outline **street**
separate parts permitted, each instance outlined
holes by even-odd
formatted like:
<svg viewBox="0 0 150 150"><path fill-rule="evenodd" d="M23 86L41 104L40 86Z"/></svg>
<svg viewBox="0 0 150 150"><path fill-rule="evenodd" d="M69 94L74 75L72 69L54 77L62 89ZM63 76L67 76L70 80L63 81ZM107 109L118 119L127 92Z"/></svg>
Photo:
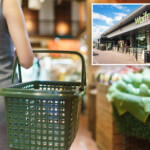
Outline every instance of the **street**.
<svg viewBox="0 0 150 150"><path fill-rule="evenodd" d="M113 50L102 51L97 49L93 49L93 65L96 64L142 64L144 63L135 60L135 56L127 54L120 53L112 51Z"/></svg>

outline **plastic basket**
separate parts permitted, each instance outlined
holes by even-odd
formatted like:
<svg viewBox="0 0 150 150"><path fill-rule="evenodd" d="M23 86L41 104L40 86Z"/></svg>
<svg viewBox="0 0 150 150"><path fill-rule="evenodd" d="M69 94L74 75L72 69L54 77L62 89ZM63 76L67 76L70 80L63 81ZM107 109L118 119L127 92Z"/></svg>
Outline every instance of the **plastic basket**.
<svg viewBox="0 0 150 150"><path fill-rule="evenodd" d="M30 150L68 150L70 147L75 137L78 130L80 110L81 106L81 101L82 97L85 93L86 76L85 71L85 64L83 56L80 53L68 51L46 51L33 51L39 53L61 53L74 54L79 55L82 61L82 77L81 82L68 82L46 81L35 81L24 83L17 84L3 89L1 90L0 95L5 96L6 109L7 119L8 143L10 148ZM20 65L16 59L14 70L12 83L14 80L16 67L18 64L19 74L19 81L22 82Z"/></svg>

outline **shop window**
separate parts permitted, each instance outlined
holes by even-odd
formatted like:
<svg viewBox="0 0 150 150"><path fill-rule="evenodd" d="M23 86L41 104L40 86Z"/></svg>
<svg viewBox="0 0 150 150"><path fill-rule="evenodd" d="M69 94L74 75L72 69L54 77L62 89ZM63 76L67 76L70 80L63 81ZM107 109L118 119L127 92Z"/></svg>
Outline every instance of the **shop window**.
<svg viewBox="0 0 150 150"><path fill-rule="evenodd" d="M139 35L135 35L135 41L134 46L138 48L142 48L146 49L147 47L147 43L146 34L137 34Z"/></svg>

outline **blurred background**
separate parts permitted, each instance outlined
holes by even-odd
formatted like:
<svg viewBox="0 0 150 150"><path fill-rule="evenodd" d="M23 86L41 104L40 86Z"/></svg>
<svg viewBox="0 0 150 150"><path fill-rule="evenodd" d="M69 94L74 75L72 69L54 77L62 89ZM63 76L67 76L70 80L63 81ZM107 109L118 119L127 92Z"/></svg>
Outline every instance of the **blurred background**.
<svg viewBox="0 0 150 150"><path fill-rule="evenodd" d="M33 50L68 50L80 52L84 57L86 62L87 74L87 92L83 99L80 120L79 130L76 138L70 150L123 150L123 136L117 133L116 137L116 129L114 126L112 115L112 110L110 109L110 105L106 100L107 87L111 84L110 80L113 75L113 82L119 80L121 74L125 74L128 70L133 71L142 69L142 67L122 66L107 66L92 66L91 63L91 3L97 3L101 0L19 0L22 7L25 18L27 29L29 34L30 40ZM62 81L80 81L81 77L81 63L80 58L74 55L36 53L34 62L33 67L28 70L22 69L24 82L32 80L39 80ZM105 0L105 2L125 2L125 0L113 1ZM98 100L102 99L102 101Z"/></svg>
<svg viewBox="0 0 150 150"><path fill-rule="evenodd" d="M30 38L30 40L33 50L66 50L77 51L84 55L86 62L87 60L87 50L86 19L86 0L73 0L75 1L66 0L19 0L21 4L25 18L27 30ZM28 70L28 75L24 77L26 81L30 80L32 73L37 71L36 75L31 77L34 78L49 80L62 80L66 81L73 80L79 80L80 78L81 64L80 59L76 56L72 55L50 54L45 54L36 54L36 57L34 61L33 69ZM23 70L25 74L27 72ZM72 73L72 75L69 74Z"/></svg>
<svg viewBox="0 0 150 150"><path fill-rule="evenodd" d="M25 18L27 28L33 50L68 50L80 52L84 57L87 65L88 60L87 35L86 31L87 25L86 27L87 19L87 13L86 0L19 0L22 7ZM34 62L33 66L28 70L22 68L23 82L34 80L39 80L62 81L80 81L81 77L81 61L79 57L75 55L54 54L36 53ZM93 150L97 149L96 142L92 139L91 133L88 129L88 122L86 109L87 98L85 94L82 104L82 107L79 131L75 140L70 150Z"/></svg>

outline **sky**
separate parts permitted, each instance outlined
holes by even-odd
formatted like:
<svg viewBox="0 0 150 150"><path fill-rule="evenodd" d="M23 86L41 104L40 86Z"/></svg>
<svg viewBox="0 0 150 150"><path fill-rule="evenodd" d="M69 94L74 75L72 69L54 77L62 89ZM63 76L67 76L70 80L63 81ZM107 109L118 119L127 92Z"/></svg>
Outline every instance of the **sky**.
<svg viewBox="0 0 150 150"><path fill-rule="evenodd" d="M110 5L98 4L93 4L92 20L93 20L92 28L92 32L93 38L94 41L99 38L101 34L109 28L114 25L125 17L139 7L141 6L139 5L122 5L114 4Z"/></svg>

